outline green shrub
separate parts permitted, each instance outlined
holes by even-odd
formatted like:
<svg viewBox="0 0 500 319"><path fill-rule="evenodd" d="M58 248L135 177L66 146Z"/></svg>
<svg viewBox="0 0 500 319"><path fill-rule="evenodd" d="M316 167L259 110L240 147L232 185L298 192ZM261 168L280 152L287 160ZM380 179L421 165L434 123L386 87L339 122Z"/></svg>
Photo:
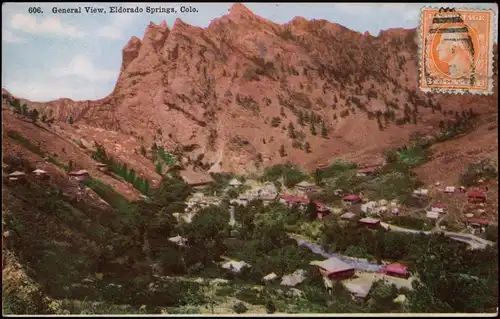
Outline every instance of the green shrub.
<svg viewBox="0 0 500 319"><path fill-rule="evenodd" d="M233 307L233 311L238 314L244 313L248 311L248 308L241 302L236 302Z"/></svg>

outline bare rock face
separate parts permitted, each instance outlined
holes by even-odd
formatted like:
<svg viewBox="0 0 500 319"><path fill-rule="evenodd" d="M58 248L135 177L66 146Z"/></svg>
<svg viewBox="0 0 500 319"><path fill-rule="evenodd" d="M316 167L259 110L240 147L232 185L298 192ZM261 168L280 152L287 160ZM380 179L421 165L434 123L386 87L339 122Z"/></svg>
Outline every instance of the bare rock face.
<svg viewBox="0 0 500 319"><path fill-rule="evenodd" d="M352 31L340 25L323 20L307 20L299 16L287 24L279 25L255 15L242 4L234 4L225 16L215 20L205 29L188 25L177 19L171 29L164 22L158 25L152 23L146 28L143 38L132 37L124 47L121 71L113 92L103 99L95 101L75 101L63 99L47 103L28 102L46 112L52 112L57 120L66 122L69 116L77 123L133 135L148 147L155 140L169 150L195 144L199 145L196 155L203 154L203 163L216 171L248 172L262 167L290 161L309 169L338 157L370 163L384 148L404 145L412 132L421 131L426 134L451 112L467 110L471 99L444 95L425 95L418 89L417 30L394 29L383 31L376 37ZM496 95L488 97L474 97L478 113L497 113L497 99ZM282 145L286 154L279 154Z"/></svg>

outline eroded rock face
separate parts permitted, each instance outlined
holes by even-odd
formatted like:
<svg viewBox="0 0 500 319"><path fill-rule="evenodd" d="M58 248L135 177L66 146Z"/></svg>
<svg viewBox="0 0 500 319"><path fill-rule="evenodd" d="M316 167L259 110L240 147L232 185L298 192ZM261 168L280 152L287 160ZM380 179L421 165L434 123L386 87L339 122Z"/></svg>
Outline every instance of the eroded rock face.
<svg viewBox="0 0 500 319"><path fill-rule="evenodd" d="M385 148L404 145L412 131L430 131L444 115L443 110L459 111L470 108L469 101L445 95L425 95L418 90L417 30L394 29L383 31L376 37L352 31L340 25L323 20L309 20L299 17L284 25L279 25L255 15L243 5L235 4L227 15L213 21L206 29L187 25L178 18L170 29L164 21L158 25L152 23L146 28L143 38L132 37L124 47L121 71L115 87L108 97L95 101L75 101L63 99L46 103L30 103L46 112L52 112L56 120L66 122L70 115L76 123L132 134L145 145L150 145L156 137L167 149L198 143L197 153L204 154L203 162L217 171L250 172L259 167L290 161L310 169L337 156L368 163L378 160L373 157ZM497 108L496 95L492 97L474 97L478 112L495 112ZM394 120L416 112L414 124L396 125ZM315 119L298 124L299 113ZM283 144L287 156L281 156L279 150ZM311 152L304 152L306 142L310 145ZM322 137L323 124L327 132L327 138Z"/></svg>

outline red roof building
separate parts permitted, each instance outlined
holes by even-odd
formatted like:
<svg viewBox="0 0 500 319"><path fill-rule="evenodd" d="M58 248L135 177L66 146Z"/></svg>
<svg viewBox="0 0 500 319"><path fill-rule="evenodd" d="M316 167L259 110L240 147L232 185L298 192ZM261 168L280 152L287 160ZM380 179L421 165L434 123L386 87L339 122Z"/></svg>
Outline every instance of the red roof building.
<svg viewBox="0 0 500 319"><path fill-rule="evenodd" d="M490 222L486 219L478 218L470 218L472 219L468 219L467 221L470 225L471 224L488 225L489 223Z"/></svg>
<svg viewBox="0 0 500 319"><path fill-rule="evenodd" d="M474 203L479 202L479 203L487 201L486 200L486 195L485 193L481 191L476 189L471 191L467 194L469 202L473 202Z"/></svg>
<svg viewBox="0 0 500 319"><path fill-rule="evenodd" d="M390 264L383 267L383 272L388 275L396 277L408 278L410 274L409 273L407 266L399 263L392 263L394 264Z"/></svg>
<svg viewBox="0 0 500 319"><path fill-rule="evenodd" d="M345 195L343 198L344 201L351 202L357 202L361 201L361 197L358 195L352 194L348 194L350 195Z"/></svg>

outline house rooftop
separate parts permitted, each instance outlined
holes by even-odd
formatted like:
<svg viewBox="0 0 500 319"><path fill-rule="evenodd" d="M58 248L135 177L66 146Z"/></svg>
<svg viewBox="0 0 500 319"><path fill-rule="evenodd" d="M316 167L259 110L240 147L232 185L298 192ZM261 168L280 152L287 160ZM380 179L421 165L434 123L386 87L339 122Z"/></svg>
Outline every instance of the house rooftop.
<svg viewBox="0 0 500 319"><path fill-rule="evenodd" d="M41 169L37 169L32 172L35 174L46 174L47 172Z"/></svg>
<svg viewBox="0 0 500 319"><path fill-rule="evenodd" d="M69 175L76 176L86 175L89 174L88 171L84 170L79 170L77 171L72 171L68 173Z"/></svg>
<svg viewBox="0 0 500 319"><path fill-rule="evenodd" d="M485 197L485 193L483 191L476 189L475 190L471 190L467 195L469 197Z"/></svg>
<svg viewBox="0 0 500 319"><path fill-rule="evenodd" d="M328 259L321 262L314 262L310 263L321 268L325 269L328 273L329 274L353 269L355 268L336 257L332 257Z"/></svg>
<svg viewBox="0 0 500 319"><path fill-rule="evenodd" d="M408 269L406 265L398 263L391 263L393 264L386 265L384 268L385 271L391 272L399 274L405 275L408 273Z"/></svg>
<svg viewBox="0 0 500 319"><path fill-rule="evenodd" d="M192 169L190 169L186 170L180 171L180 175L187 184L193 186L201 185L205 185L213 182L213 178L208 174L204 172L200 171L196 171Z"/></svg>
<svg viewBox="0 0 500 319"><path fill-rule="evenodd" d="M316 186L315 184L307 182L308 181L303 181L299 183L295 186L302 187L312 187Z"/></svg>
<svg viewBox="0 0 500 319"><path fill-rule="evenodd" d="M468 219L468 223L473 223L483 225L487 225L489 224L489 220L480 218L470 218L472 219Z"/></svg>
<svg viewBox="0 0 500 319"><path fill-rule="evenodd" d="M238 180L239 179L234 178L229 182L230 187L231 186L239 186L243 184Z"/></svg>
<svg viewBox="0 0 500 319"><path fill-rule="evenodd" d="M352 194L348 194L350 195L345 195L343 198L343 200L349 201L358 200L360 199L360 196L358 195Z"/></svg>
<svg viewBox="0 0 500 319"><path fill-rule="evenodd" d="M351 219L355 217L357 215L351 212L348 212L346 213L342 215L341 214L341 218L346 219Z"/></svg>

